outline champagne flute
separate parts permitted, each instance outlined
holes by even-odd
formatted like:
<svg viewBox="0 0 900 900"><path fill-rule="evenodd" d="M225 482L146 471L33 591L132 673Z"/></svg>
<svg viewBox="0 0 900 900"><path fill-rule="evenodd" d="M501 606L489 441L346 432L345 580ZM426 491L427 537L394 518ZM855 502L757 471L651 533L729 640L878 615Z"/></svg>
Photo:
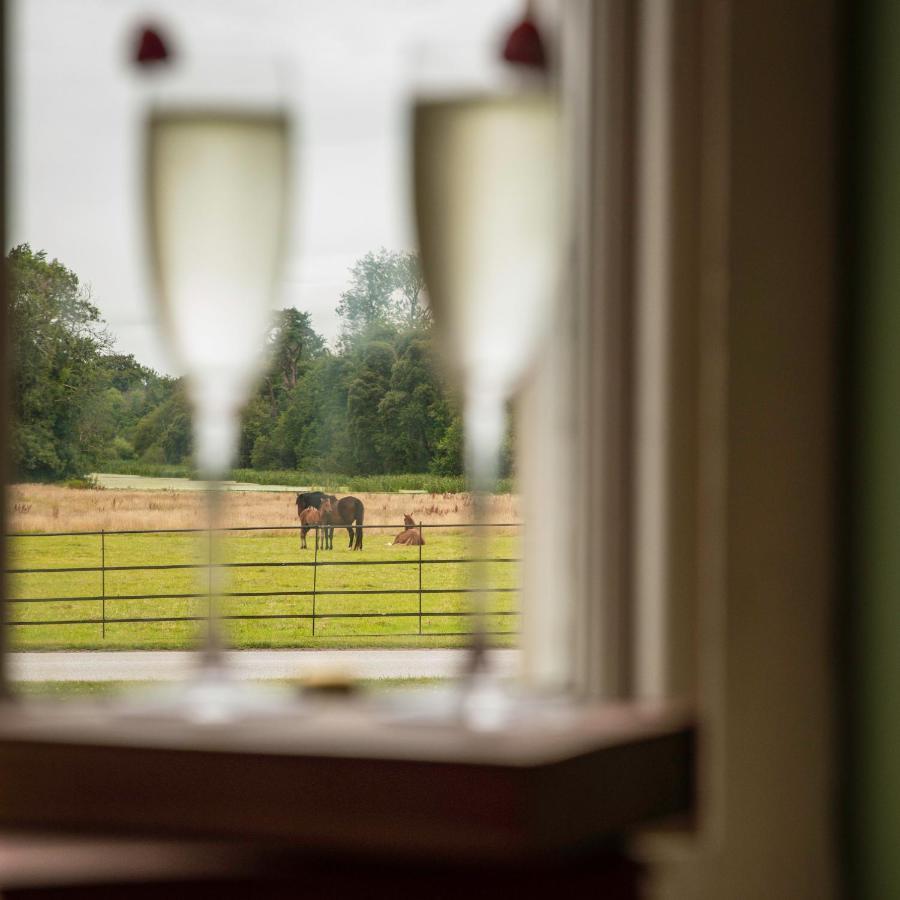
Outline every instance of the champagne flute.
<svg viewBox="0 0 900 900"><path fill-rule="evenodd" d="M533 359L557 291L562 192L559 103L543 74L514 72L498 63L496 69L463 67L460 87L447 89L445 79L416 99L413 128L415 210L423 270L435 323L451 369L463 391L466 477L474 495L475 531L472 556L484 561L488 550L485 528L486 500L496 485L507 401L523 379ZM472 725L491 728L502 722L504 702L486 675L488 599L486 561L474 571L475 597L465 713Z"/></svg>
<svg viewBox="0 0 900 900"><path fill-rule="evenodd" d="M227 679L220 607L223 584L220 538L221 482L228 474L237 454L241 410L249 398L264 365L264 352L276 291L286 228L290 162L290 130L288 116L279 98L275 69L262 62L231 61L216 66L203 62L171 72L155 97L146 124L146 200L152 263L161 322L174 359L185 375L186 388L193 412L195 465L207 485L209 603L199 677L194 684L193 704L198 717L219 720L241 711L250 692Z"/></svg>

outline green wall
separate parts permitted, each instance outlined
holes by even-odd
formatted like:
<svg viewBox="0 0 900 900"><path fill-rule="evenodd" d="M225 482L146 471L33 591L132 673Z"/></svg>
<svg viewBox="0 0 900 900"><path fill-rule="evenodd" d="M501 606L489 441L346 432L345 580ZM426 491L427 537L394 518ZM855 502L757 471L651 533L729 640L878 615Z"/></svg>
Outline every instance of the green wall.
<svg viewBox="0 0 900 900"><path fill-rule="evenodd" d="M853 66L848 141L851 157L847 185L855 248L851 300L855 316L854 362L856 445L852 448L851 507L855 512L852 579L846 600L852 626L849 683L850 733L848 835L851 842L851 897L900 899L900 1L877 0L860 7Z"/></svg>

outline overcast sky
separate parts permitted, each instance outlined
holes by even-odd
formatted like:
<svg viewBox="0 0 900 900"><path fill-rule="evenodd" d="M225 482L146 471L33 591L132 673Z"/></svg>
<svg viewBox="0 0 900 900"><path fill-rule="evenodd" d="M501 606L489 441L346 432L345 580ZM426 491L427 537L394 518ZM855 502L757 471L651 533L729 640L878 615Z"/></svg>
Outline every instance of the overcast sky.
<svg viewBox="0 0 900 900"><path fill-rule="evenodd" d="M292 199L295 224L286 262L280 304L311 312L315 327L332 341L339 331L335 309L350 263L371 249L413 247L406 190L405 115L415 47L440 39L455 43L492 44L522 9L519 0L179 0L153 3L140 0L19 0L12 5L11 40L13 77L10 246L26 241L62 261L90 285L94 300L116 336L118 349L161 371L173 372L158 335L146 281L139 172L140 121L147 101L147 83L127 61L137 26L150 20L165 27L175 51L184 55L265 55L290 60L295 82L287 98L298 117L301 139L295 148L299 174Z"/></svg>

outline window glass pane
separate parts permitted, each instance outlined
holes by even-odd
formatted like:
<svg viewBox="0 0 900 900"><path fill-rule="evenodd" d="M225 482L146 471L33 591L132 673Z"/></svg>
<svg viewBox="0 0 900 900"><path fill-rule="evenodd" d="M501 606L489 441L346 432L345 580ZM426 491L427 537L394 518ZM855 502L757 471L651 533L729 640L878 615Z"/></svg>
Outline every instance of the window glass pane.
<svg viewBox="0 0 900 900"><path fill-rule="evenodd" d="M16 650L69 650L71 654L13 654L12 675L30 693L56 696L103 692L122 683L183 676L191 661L164 651L193 647L206 610L203 495L191 481L191 412L179 365L161 337L150 278L144 215L144 119L164 90L158 73L139 70L133 59L141 30L151 25L168 45L172 67L196 58L273 60L284 102L295 117L291 218L272 340L274 363L244 411L235 479L254 489L229 493L225 506L224 556L230 576L223 608L231 646L243 649L449 649L462 647L471 628L469 496L463 492L460 402L439 367L415 245L409 193L409 101L426 48L440 45L456 53L492 56L523 7L512 0L396 0L385 2L175 2L133 5L97 0L22 0L11 5L11 214L9 228L16 349L16 482L9 490L11 645ZM519 501L511 489L511 426L507 426L501 492L489 503L486 552L490 594L488 629L496 646L514 651L518 629ZM302 548L296 494L309 489L358 498L364 507L364 549L355 554L340 520L327 549L311 529ZM330 665L374 679L442 679L460 670L457 658L336 656ZM244 656L238 664L246 677L294 679L310 670L305 656ZM85 654L83 650L147 650L152 656ZM516 659L507 654L498 665L512 671Z"/></svg>

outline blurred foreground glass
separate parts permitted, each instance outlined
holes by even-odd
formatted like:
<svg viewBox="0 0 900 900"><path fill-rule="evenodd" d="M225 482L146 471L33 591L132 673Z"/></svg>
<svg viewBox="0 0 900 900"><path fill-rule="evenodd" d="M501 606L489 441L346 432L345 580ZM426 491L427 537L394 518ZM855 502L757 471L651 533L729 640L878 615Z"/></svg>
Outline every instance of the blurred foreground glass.
<svg viewBox="0 0 900 900"><path fill-rule="evenodd" d="M549 320L558 289L562 187L559 102L544 72L466 55L453 60L444 47L428 53L415 105L413 129L415 206L421 259L435 325L451 370L464 393L465 470L474 498L475 522L472 556L480 561L487 558L486 500L496 487L507 402L527 373ZM474 726L501 725L509 707L486 667L489 597L487 564L481 563L474 571L473 631L462 712Z"/></svg>
<svg viewBox="0 0 900 900"><path fill-rule="evenodd" d="M188 712L199 718L220 719L238 714L257 703L250 688L229 682L224 664L221 607L224 584L220 536L221 480L228 476L238 450L240 415L261 374L286 234L290 167L290 130L274 63L231 59L219 63L181 64L159 78L146 125L146 212L161 323L176 365L183 371L193 413L195 465L207 485L209 601L200 677L186 689Z"/></svg>

